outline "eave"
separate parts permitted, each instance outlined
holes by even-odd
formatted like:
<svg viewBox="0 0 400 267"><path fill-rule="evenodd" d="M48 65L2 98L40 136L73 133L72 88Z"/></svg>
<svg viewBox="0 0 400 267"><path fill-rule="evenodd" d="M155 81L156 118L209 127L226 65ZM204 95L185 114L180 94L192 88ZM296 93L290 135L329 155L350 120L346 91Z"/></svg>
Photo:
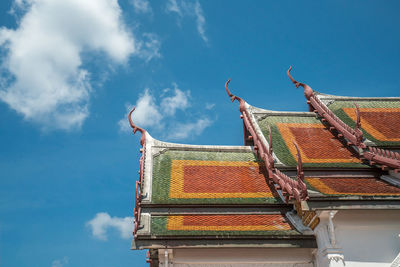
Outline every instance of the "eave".
<svg viewBox="0 0 400 267"><path fill-rule="evenodd" d="M242 236L233 238L233 237L222 239L218 236L200 236L202 237L195 236L191 237L189 236L181 237L177 236L171 237L169 236L164 238L160 237L154 238L150 236L137 238L137 240L133 240L131 249L148 249L171 248L219 248L223 247L228 248L244 248L249 247L278 248L317 248L315 236L311 235L310 236L300 235L295 237L291 236L280 236L279 238L263 237L264 236L250 237Z"/></svg>

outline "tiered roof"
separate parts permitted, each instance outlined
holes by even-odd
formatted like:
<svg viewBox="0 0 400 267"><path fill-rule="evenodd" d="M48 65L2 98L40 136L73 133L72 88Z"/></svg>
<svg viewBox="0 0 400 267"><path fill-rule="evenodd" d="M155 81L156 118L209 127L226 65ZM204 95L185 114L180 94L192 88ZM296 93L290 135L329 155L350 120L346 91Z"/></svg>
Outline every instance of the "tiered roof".
<svg viewBox="0 0 400 267"><path fill-rule="evenodd" d="M230 92L226 82L226 90L232 101L238 100L241 116L244 122L245 146L199 146L167 143L153 139L146 131L134 125L129 114L129 119L133 129L142 133L141 144L143 145L139 180L137 186L135 212L134 248L237 246L259 246L316 247L312 230L319 224L318 212L325 209L370 208L400 208L400 181L395 174L400 167L400 155L396 152L400 147L400 98L357 98L326 95L313 91L308 85L294 81L288 70L288 75L295 85L304 87L310 112L277 112L254 107Z"/></svg>
<svg viewBox="0 0 400 267"><path fill-rule="evenodd" d="M282 200L274 186L268 184L265 169L264 163L257 159L251 147L247 146L199 146L168 143L153 139L148 133L143 131L144 141L144 148L141 163L141 178L138 184L135 214L138 222L135 234L134 248L146 248L163 247L167 244L175 244L177 239L182 240L181 246L200 246L205 245L204 238L208 240L207 246L213 243L226 246L249 246L254 238L266 239L268 244L272 246L283 243L289 246L315 246L313 235L301 233L307 230L301 225L299 229L291 222L293 216L290 212L291 208Z"/></svg>

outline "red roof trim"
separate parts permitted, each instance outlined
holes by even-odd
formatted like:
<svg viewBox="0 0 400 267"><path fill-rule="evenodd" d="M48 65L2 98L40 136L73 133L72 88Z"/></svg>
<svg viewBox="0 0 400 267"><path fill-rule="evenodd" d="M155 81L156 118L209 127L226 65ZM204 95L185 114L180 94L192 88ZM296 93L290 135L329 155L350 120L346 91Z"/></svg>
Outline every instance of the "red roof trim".
<svg viewBox="0 0 400 267"><path fill-rule="evenodd" d="M308 199L308 195L304 179L302 172L302 164L301 160L300 153L298 153L298 177L303 177L297 180L297 181L282 173L274 167L272 144L271 130L269 128L269 147L267 150L266 144L262 141L255 128L255 127L251 121L251 116L245 105L245 101L243 99L232 94L228 88L230 80L229 78L225 85L225 88L232 101L237 100L239 101L240 105L239 109L242 114L241 117L243 120L245 126L250 133L253 139L254 144L254 148L257 153L257 157L261 157L261 159L265 162L267 171L267 175L271 183L275 183L278 190L282 190L282 193L285 197L286 202L294 198L298 201L306 200Z"/></svg>
<svg viewBox="0 0 400 267"><path fill-rule="evenodd" d="M140 140L140 144L141 144L143 148L139 150L142 154L140 160L139 179L136 183L135 196L134 219L134 228L133 233L135 240L137 237L137 232L139 228L140 223L141 209L141 204L143 184L144 174L144 166L146 151L145 152L146 146L145 147L146 141L146 130L143 129L135 125L132 120L131 116L133 112L136 108L134 106L130 112L129 111L128 118L131 127L133 128L133 132L134 134L138 131L140 131L142 135Z"/></svg>

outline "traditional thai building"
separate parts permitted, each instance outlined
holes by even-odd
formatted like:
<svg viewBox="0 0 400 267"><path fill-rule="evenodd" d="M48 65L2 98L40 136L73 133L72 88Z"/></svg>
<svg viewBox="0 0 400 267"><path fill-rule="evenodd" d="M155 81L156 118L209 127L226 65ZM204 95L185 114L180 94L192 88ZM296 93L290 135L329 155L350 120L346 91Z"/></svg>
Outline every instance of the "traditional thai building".
<svg viewBox="0 0 400 267"><path fill-rule="evenodd" d="M313 90L307 85L294 80L288 69L288 76L296 87L303 86L309 112L292 112L272 111L252 106L229 91L227 82L225 88L232 101L238 100L244 131L244 146L202 146L168 143L154 139L144 130L133 123L129 113L129 119L134 132L141 131L142 156L140 160L140 178L136 185L135 223L133 249L149 249L148 260L151 266L236 266L272 266L287 267L331 266L362 267L400 266L400 153L400 97L372 98L346 97L323 94Z"/></svg>

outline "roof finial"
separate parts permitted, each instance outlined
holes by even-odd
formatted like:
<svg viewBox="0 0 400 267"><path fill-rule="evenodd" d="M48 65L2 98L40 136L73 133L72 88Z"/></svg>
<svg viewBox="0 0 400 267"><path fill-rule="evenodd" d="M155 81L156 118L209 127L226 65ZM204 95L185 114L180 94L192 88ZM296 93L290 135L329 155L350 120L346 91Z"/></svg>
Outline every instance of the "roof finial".
<svg viewBox="0 0 400 267"><path fill-rule="evenodd" d="M301 155L297 144L294 140L293 143L295 145L297 152L297 175L298 181L300 181L304 182L304 174L302 166L302 162Z"/></svg>
<svg viewBox="0 0 400 267"><path fill-rule="evenodd" d="M354 102L354 104L356 108L356 119L357 117L356 124L356 128L360 129L359 128L361 127L360 114L359 108L358 104Z"/></svg>
<svg viewBox="0 0 400 267"><path fill-rule="evenodd" d="M275 168L274 165L273 152L272 139L271 130L270 126L268 126L269 134L269 144L268 155L269 153L268 162L269 172L271 172L270 177L272 177L272 172Z"/></svg>
<svg viewBox="0 0 400 267"><path fill-rule="evenodd" d="M356 142L358 142L354 145L359 146L362 144L363 138L363 133L361 129L361 121L359 108L358 104L354 102L356 115L356 122L355 129L354 129L356 137Z"/></svg>
<svg viewBox="0 0 400 267"><path fill-rule="evenodd" d="M310 99L313 94L313 89L309 86L307 84L301 83L297 81L291 76L290 72L292 68L292 66L290 66L287 72L287 74L289 78L293 83L296 87L297 89L300 85L301 86L304 88L304 94L308 101Z"/></svg>
<svg viewBox="0 0 400 267"><path fill-rule="evenodd" d="M228 87L229 82L230 84L231 79L229 78L227 82L225 84L225 88L227 93L231 99L232 102L234 102L234 100L238 100L240 102L242 99L241 98L236 96L231 93Z"/></svg>
<svg viewBox="0 0 400 267"><path fill-rule="evenodd" d="M140 142L142 146L144 145L145 141L145 136L146 130L143 129L135 125L132 120L131 116L133 112L135 109L135 107L134 106L130 112L129 111L128 118L129 122L131 127L132 127L134 135L137 131L140 131L142 135L141 138Z"/></svg>
<svg viewBox="0 0 400 267"><path fill-rule="evenodd" d="M269 134L269 153L272 157L273 150L272 143L272 139L271 130L270 126L268 126Z"/></svg>
<svg viewBox="0 0 400 267"><path fill-rule="evenodd" d="M229 89L228 86L228 85L230 81L230 77L226 83L225 82L225 87L226 91L230 98L233 103L235 101L233 100L238 100L240 104L239 107L240 112L244 112L246 109L245 105L245 101L241 98L232 94Z"/></svg>

